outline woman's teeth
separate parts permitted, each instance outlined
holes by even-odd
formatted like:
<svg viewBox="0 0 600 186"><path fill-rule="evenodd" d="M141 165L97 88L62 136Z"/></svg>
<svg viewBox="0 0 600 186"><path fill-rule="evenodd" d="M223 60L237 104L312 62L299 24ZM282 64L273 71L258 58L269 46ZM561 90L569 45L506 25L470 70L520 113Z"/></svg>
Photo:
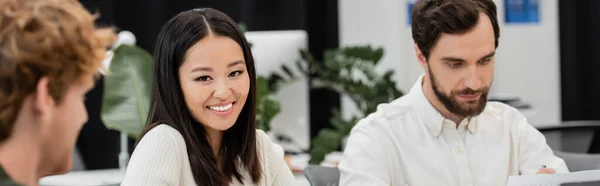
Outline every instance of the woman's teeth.
<svg viewBox="0 0 600 186"><path fill-rule="evenodd" d="M222 112L222 111L226 111L232 108L233 104L234 103L230 103L230 104L223 106L210 106L208 107L209 109Z"/></svg>

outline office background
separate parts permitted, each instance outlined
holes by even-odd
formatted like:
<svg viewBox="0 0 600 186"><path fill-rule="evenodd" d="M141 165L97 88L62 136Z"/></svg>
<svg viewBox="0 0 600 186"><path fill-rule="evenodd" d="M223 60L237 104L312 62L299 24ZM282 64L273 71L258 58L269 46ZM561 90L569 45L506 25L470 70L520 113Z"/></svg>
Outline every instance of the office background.
<svg viewBox="0 0 600 186"><path fill-rule="evenodd" d="M367 44L384 47L385 54L379 69L394 69L398 88L406 92L422 72L414 56L408 21L408 9L409 1L399 0L223 0L216 1L197 0L84 0L80 1L91 11L100 13L99 25L111 25L123 30L129 30L137 36L137 45L151 52L159 29L169 18L182 11L198 7L210 7L221 10L238 22L246 24L249 31L286 30L305 30L308 37L308 49L318 59L323 59L322 53L326 49L357 44ZM600 53L597 46L600 40L600 2L593 0L542 0L539 9L539 23L507 23L505 19L505 0L495 0L498 7L501 30L500 45L498 49L494 83L491 95L501 97L517 97L532 106L528 118L531 123L539 126L556 125L562 121L583 120L600 120L599 110L597 106L600 101L600 73L595 73L600 67ZM88 170L118 168L119 133L105 128L100 118L102 78L88 95L86 105L90 114L89 121L82 130L77 147ZM344 115L349 115L356 111L347 98L329 90L323 89L314 89L309 92L310 134L313 138L320 129L330 127L331 107L341 107Z"/></svg>

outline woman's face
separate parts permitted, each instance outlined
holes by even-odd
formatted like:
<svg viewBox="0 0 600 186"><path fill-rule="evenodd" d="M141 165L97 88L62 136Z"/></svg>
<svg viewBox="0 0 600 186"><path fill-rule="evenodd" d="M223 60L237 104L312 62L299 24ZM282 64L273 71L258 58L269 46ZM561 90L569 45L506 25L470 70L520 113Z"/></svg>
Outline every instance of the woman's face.
<svg viewBox="0 0 600 186"><path fill-rule="evenodd" d="M248 75L243 51L239 44L230 38L221 36L215 36L210 34L191 47L186 53L183 64L179 69L179 79L185 102L193 117L208 129L223 131L228 129L233 126L245 104L249 92L250 80Z"/></svg>

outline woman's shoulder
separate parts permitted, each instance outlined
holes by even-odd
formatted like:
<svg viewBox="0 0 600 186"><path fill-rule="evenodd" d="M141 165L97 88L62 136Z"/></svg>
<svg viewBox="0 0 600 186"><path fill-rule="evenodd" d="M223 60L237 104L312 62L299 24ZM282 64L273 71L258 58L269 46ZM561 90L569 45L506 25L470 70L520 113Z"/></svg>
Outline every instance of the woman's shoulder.
<svg viewBox="0 0 600 186"><path fill-rule="evenodd" d="M164 133L175 133L179 134L179 133L176 129L171 126L167 124L157 124L157 125L151 128L148 132L149 133L155 132Z"/></svg>
<svg viewBox="0 0 600 186"><path fill-rule="evenodd" d="M257 129L256 130L256 141L259 149L260 148L262 150L267 150L273 146L271 145L275 145L270 138L263 130Z"/></svg>
<svg viewBox="0 0 600 186"><path fill-rule="evenodd" d="M156 141L169 141L171 145L184 145L185 147L185 142L181 133L174 128L166 124L159 124L151 129L144 135L140 141L140 145L146 142L152 143Z"/></svg>
<svg viewBox="0 0 600 186"><path fill-rule="evenodd" d="M261 157L263 173L265 177L267 185L289 185L293 184L295 180L293 175L287 164L284 159L284 151L282 147L272 141L269 137L264 131L260 130L256 130L256 135L260 157Z"/></svg>
<svg viewBox="0 0 600 186"><path fill-rule="evenodd" d="M186 158L187 154L186 149L186 145L182 135L174 128L166 124L160 124L153 127L144 135L142 137L138 144L136 146L132 158L133 159L137 156L142 159L146 159L150 158L149 154L153 154L152 158L156 158L160 160L166 160L178 162L182 158Z"/></svg>
<svg viewBox="0 0 600 186"><path fill-rule="evenodd" d="M257 132L255 132L256 134L256 138L257 142L261 142L265 141L267 142L271 142L270 137L262 130L258 129L254 130Z"/></svg>
<svg viewBox="0 0 600 186"><path fill-rule="evenodd" d="M181 134L177 130L170 126L165 124L161 124L153 127L144 135L136 146L131 158L127 166L127 170L122 185L185 185L181 183L193 183L193 179L189 165L184 141Z"/></svg>
<svg viewBox="0 0 600 186"><path fill-rule="evenodd" d="M270 138L264 131L257 129L256 132L256 136L257 146L259 153L262 157L263 161L265 160L270 163L269 159L283 159L284 155L284 151L281 146L273 142Z"/></svg>

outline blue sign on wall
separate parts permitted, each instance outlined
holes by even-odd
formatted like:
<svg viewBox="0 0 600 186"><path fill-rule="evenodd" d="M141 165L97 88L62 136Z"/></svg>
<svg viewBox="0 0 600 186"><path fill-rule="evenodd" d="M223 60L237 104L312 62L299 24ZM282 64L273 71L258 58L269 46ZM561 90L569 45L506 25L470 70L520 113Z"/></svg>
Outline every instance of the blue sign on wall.
<svg viewBox="0 0 600 186"><path fill-rule="evenodd" d="M407 22L409 26L411 25L412 17L412 11L413 7L417 0L406 0L407 4Z"/></svg>
<svg viewBox="0 0 600 186"><path fill-rule="evenodd" d="M505 19L506 23L540 23L540 0L505 0Z"/></svg>

